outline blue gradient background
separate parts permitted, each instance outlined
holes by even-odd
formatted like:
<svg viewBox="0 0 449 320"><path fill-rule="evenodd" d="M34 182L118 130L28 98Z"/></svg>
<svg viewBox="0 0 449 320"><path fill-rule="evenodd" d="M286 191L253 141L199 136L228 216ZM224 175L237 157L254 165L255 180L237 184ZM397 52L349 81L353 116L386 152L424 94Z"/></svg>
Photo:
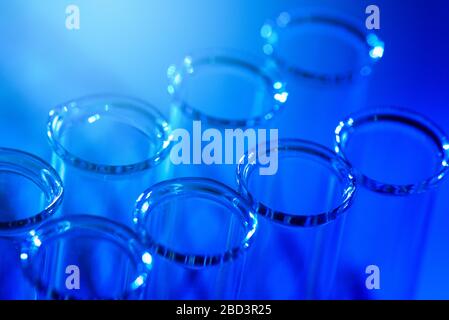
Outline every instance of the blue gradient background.
<svg viewBox="0 0 449 320"><path fill-rule="evenodd" d="M50 150L46 140L45 129L48 110L59 102L96 92L111 92L142 97L167 112L169 104L167 90L166 69L170 64L179 62L185 54L198 49L220 46L238 48L259 54L262 41L259 36L260 26L269 18L275 17L279 12L305 6L334 8L360 19L365 19L365 7L370 4L379 5L381 12L381 28L379 34L385 43L385 56L376 67L369 88L370 105L400 105L421 112L434 120L449 133L449 2L442 0L416 0L407 2L396 0L359 1L353 0L326 1L246 0L209 1L203 0L182 1L178 0L155 1L141 0L78 0L74 1L52 0L17 0L0 2L0 146L27 150L50 161ZM424 256L424 270L419 282L419 298L449 298L449 189L447 181L442 189L432 226L428 252ZM65 7L72 3L78 5L81 11L81 31L68 31L65 27Z"/></svg>

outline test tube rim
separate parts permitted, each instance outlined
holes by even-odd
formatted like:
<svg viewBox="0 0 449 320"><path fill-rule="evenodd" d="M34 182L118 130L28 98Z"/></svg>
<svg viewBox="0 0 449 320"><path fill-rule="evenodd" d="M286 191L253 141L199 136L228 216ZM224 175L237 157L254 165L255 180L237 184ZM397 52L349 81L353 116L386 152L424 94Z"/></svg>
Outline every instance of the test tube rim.
<svg viewBox="0 0 449 320"><path fill-rule="evenodd" d="M136 202L134 218L134 223L137 231L140 235L153 254L183 265L188 268L193 268L198 269L210 267L230 262L238 258L249 248L253 241L254 235L257 229L257 217L252 211L250 204L235 191L226 185L218 181L208 178L184 177L163 181L154 185L142 193ZM233 207L233 212L239 215L245 234L239 245L220 253L212 254L202 254L186 253L172 249L153 238L146 229L146 223L155 207L167 201L174 196L182 196L189 192L194 192L195 197L210 200L215 197L215 202L221 205L227 204L229 208ZM147 210L142 210L145 203L149 203L151 201ZM203 197L200 195L210 195L210 197ZM217 195L220 199L216 199Z"/></svg>
<svg viewBox="0 0 449 320"><path fill-rule="evenodd" d="M331 209L324 212L307 214L296 214L289 212L284 212L270 207L254 197L251 192L248 183L251 176L260 165L253 157L255 153L254 150L250 151L243 156L238 165L236 172L236 179L239 191L243 197L248 199L256 213L275 223L289 227L302 227L306 228L322 226L330 223L345 213L352 203L357 190L356 180L353 174L352 169L348 163L334 152L326 147L311 141L299 139L280 139L278 146L274 149L270 149L270 152L280 152L306 154L331 163L336 175L343 181L345 186L341 193L341 199L340 203Z"/></svg>
<svg viewBox="0 0 449 320"><path fill-rule="evenodd" d="M282 102L276 99L277 95L286 95L286 100L288 96L287 85L284 79L281 71L273 60L268 58L260 58L249 53L243 51L225 48L210 48L199 52L186 55L179 66L172 65L168 68L174 68L172 72L168 72L169 88L172 88L171 96L173 105L180 109L182 113L195 120L203 121L211 126L239 128L245 128L260 125L272 119L282 108L286 101ZM250 73L263 79L267 84L267 90L271 90L269 97L272 97L272 108L262 114L244 119L230 119L209 115L185 102L181 94L183 81L190 76L196 65L201 66L221 65L230 65ZM176 81L178 74L181 80L180 82ZM280 84L280 88L275 87L276 82Z"/></svg>
<svg viewBox="0 0 449 320"><path fill-rule="evenodd" d="M147 251L135 232L126 226L111 220L103 217L85 214L75 214L47 221L41 225L27 233L27 237L21 242L20 255L22 269L29 282L35 286L37 290L44 290L48 293L55 299L62 299L77 300L74 296L65 295L53 289L49 289L48 286L38 279L40 275L34 275L32 268L34 258L38 255L38 251L49 241L59 241L68 232L94 232L117 245L122 250L128 250L127 255L135 266L137 275L135 279L131 279L127 289L120 297L115 297L110 299L127 299L141 292L147 284L153 264L151 254ZM142 282L135 287L132 285L140 278ZM149 258L143 260L143 254L150 254ZM39 241L38 246L36 243L36 236ZM110 298L99 298L105 300Z"/></svg>
<svg viewBox="0 0 449 320"><path fill-rule="evenodd" d="M288 12L282 12L281 14L289 14L289 21L281 25L275 21L268 21L262 26L268 26L272 29L272 33L277 35L285 29L292 27L299 27L303 24L307 23L314 24L322 24L332 26L342 30L345 30L352 35L366 48L366 61L362 61L357 69L343 73L322 73L311 71L293 66L276 54L275 45L276 41L273 42L272 37L261 36L265 41L264 45L270 45L273 51L269 54L265 53L273 58L281 68L294 75L300 78L312 80L325 84L341 85L354 82L353 81L369 74L373 65L383 57L371 57L370 52L376 47L369 43L369 37L375 37L378 43L384 48L384 43L376 34L365 32L363 28L358 26L357 21L348 15L340 13L339 11L319 8L312 8L314 9ZM370 70L367 74L363 74L366 67Z"/></svg>
<svg viewBox="0 0 449 320"><path fill-rule="evenodd" d="M404 196L423 193L438 186L445 177L446 179L449 169L449 138L441 128L431 120L424 116L416 112L403 107L392 106L388 107L378 107L357 112L350 115L344 120L340 122L335 131L335 150L342 158L351 163L345 151L349 137L356 128L371 123L379 123L382 121L388 121L400 124L406 125L417 130L432 140L438 149L441 160L440 165L435 174L419 182L411 184L399 184L387 183L369 177L353 166L353 170L359 184L372 191L379 193L400 196Z"/></svg>
<svg viewBox="0 0 449 320"><path fill-rule="evenodd" d="M53 150L61 160L75 167L86 171L100 173L100 174L121 176L143 171L154 167L160 164L168 155L173 144L169 136L170 128L168 122L160 111L151 104L146 101L136 97L114 94L94 94L71 100L58 105L50 111L47 126L47 136L49 143ZM58 132L58 127L63 120L62 116L66 108L73 108L73 104L78 105L85 109L91 104L100 102L107 103L118 102L128 104L136 110L151 116L156 126L162 134L161 141L161 147L154 155L140 162L121 165L116 165L97 163L87 160L77 156L68 150L61 141Z"/></svg>
<svg viewBox="0 0 449 320"><path fill-rule="evenodd" d="M6 148L0 147L0 154L2 159L5 156L11 158L8 160L0 159L0 171L9 174L17 174L22 176L32 182L42 191L45 196L46 207L38 213L30 217L12 221L0 222L0 237L12 237L19 236L24 232L51 217L58 209L63 199L64 190L62 180L56 170L43 160L35 155L18 149Z"/></svg>

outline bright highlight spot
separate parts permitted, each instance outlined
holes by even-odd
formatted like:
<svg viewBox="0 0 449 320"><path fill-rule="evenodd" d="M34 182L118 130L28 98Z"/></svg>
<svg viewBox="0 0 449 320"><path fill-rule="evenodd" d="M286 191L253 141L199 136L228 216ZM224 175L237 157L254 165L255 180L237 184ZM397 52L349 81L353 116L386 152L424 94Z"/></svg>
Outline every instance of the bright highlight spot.
<svg viewBox="0 0 449 320"><path fill-rule="evenodd" d="M287 92L283 92L281 93L277 93L274 95L274 99L282 103L285 103L286 102L288 97L288 93Z"/></svg>
<svg viewBox="0 0 449 320"><path fill-rule="evenodd" d="M178 85L179 84L181 83L182 79L181 75L179 73L175 75L174 78L174 84Z"/></svg>
<svg viewBox="0 0 449 320"><path fill-rule="evenodd" d="M28 258L28 254L26 253L21 253L20 258L22 260L27 260Z"/></svg>
<svg viewBox="0 0 449 320"><path fill-rule="evenodd" d="M190 56L186 56L184 59L184 64L188 66L190 66L192 63L192 58Z"/></svg>
<svg viewBox="0 0 449 320"><path fill-rule="evenodd" d="M345 124L341 121L340 121L339 125L336 127L335 132L336 135L339 135L341 131Z"/></svg>
<svg viewBox="0 0 449 320"><path fill-rule="evenodd" d="M142 261L146 264L152 264L152 256L147 252L145 252L142 256Z"/></svg>
<svg viewBox="0 0 449 320"><path fill-rule="evenodd" d="M370 52L370 54L371 58L375 59L382 58L382 57L384 53L384 48L381 46L375 46Z"/></svg>
<svg viewBox="0 0 449 320"><path fill-rule="evenodd" d="M144 281L144 280L143 276L139 276L139 278L138 276L134 282L133 281L132 288L135 289L136 289L143 285Z"/></svg>
<svg viewBox="0 0 449 320"><path fill-rule="evenodd" d="M143 206L142 204L142 210L141 208L142 213L146 213L147 212L149 208L149 204L148 202L144 202Z"/></svg>
<svg viewBox="0 0 449 320"><path fill-rule="evenodd" d="M93 115L88 118L88 122L91 124L99 120L100 119L100 115L98 114L94 114L96 115Z"/></svg>
<svg viewBox="0 0 449 320"><path fill-rule="evenodd" d="M280 82L275 82L273 86L274 88L274 89L278 90L282 88L282 83Z"/></svg>
<svg viewBox="0 0 449 320"><path fill-rule="evenodd" d="M34 236L32 242L33 240L33 244L37 247L40 247L42 245L41 240L37 237L39 236Z"/></svg>

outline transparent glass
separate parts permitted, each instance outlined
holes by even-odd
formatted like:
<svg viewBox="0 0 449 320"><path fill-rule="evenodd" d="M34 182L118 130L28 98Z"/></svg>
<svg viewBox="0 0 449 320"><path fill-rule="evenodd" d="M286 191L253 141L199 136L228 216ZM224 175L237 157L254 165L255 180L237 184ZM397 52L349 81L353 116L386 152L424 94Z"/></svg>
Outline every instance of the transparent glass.
<svg viewBox="0 0 449 320"><path fill-rule="evenodd" d="M135 200L141 192L164 176L164 167L159 165L168 154L170 147L168 135L169 129L167 121L155 108L143 101L137 99L118 96L92 96L62 104L51 111L48 126L48 137L53 150L52 163L62 177L66 190L66 197L61 210L63 215L87 212L91 214L100 215L125 224L132 225L132 214Z"/></svg>
<svg viewBox="0 0 449 320"><path fill-rule="evenodd" d="M250 245L257 226L257 221L248 203L235 192L223 184L209 179L193 178L180 178L160 183L152 187L140 196L136 205L135 221L137 229L154 257L155 264L146 298L151 299L234 299L238 297L246 251Z"/></svg>
<svg viewBox="0 0 449 320"><path fill-rule="evenodd" d="M308 141L292 140L280 140L278 148L268 149L262 148L262 152L278 154L278 171L273 175L260 175L261 164L255 156L260 150L249 152L238 166L237 177L240 193L252 203L255 212L260 216L257 235L251 252L248 257L247 275L242 287L242 297L248 299L324 299L330 297L337 265L340 239L344 222L345 213L352 201L355 190L354 178L348 165L330 149Z"/></svg>
<svg viewBox="0 0 449 320"><path fill-rule="evenodd" d="M29 299L33 297L33 290L28 284L21 271L19 255L20 251L20 243L25 236L27 231L49 218L55 213L61 202L63 194L62 182L55 170L42 160L33 155L17 150L0 148L0 250L1 254L0 265L0 299Z"/></svg>
<svg viewBox="0 0 449 320"><path fill-rule="evenodd" d="M260 128L267 126L283 106L287 99L288 93L279 71L273 61L265 58L261 59L244 53L221 49L216 49L197 54L187 55L179 66L171 65L168 70L169 85L168 90L172 97L170 123L173 129L184 129L184 139L179 134L172 137L176 143L185 139L190 140L191 152L186 158L190 158L190 165L184 164L173 166L172 177L191 176L198 176L216 179L229 185L234 185L234 178L235 168L240 158L248 148L248 145L256 144L255 138L242 135L231 135L226 137L225 130ZM205 154L218 154L211 164L203 160ZM225 159L225 154L232 153L232 161ZM212 137L205 132L209 129L214 129ZM206 146L216 146L215 151L208 150ZM197 125L193 125L194 120Z"/></svg>
<svg viewBox="0 0 449 320"><path fill-rule="evenodd" d="M357 110L364 104L365 91L368 77L373 70L375 62L381 59L384 53L384 43L373 33L368 34L364 25L359 25L362 20L357 21L336 12L321 10L309 10L303 9L299 12L283 12L273 21L266 22L261 29L261 35L264 40L263 52L268 56L272 57L286 74L286 80L290 94L284 110L274 121L276 126L283 129L280 133L282 138L299 138L314 141L329 147L333 146L333 133L336 123L350 112Z"/></svg>
<svg viewBox="0 0 449 320"><path fill-rule="evenodd" d="M145 249L131 229L104 218L100 217L84 215L73 215L68 217L51 220L30 231L22 245L20 256L24 273L35 290L37 299L44 300L50 299L95 300L108 300L141 299L152 267L152 256Z"/></svg>
<svg viewBox="0 0 449 320"><path fill-rule="evenodd" d="M356 178L361 187L348 219L343 245L340 283L336 292L337 298L354 298L409 299L413 298L418 281L421 262L425 251L428 227L432 217L433 206L440 181L447 175L449 158L449 142L446 135L433 123L420 115L400 108L378 108L351 115L341 122L335 131L336 136L336 151L353 166ZM369 265L379 269L379 282L369 277L374 269ZM377 283L381 289L372 286Z"/></svg>

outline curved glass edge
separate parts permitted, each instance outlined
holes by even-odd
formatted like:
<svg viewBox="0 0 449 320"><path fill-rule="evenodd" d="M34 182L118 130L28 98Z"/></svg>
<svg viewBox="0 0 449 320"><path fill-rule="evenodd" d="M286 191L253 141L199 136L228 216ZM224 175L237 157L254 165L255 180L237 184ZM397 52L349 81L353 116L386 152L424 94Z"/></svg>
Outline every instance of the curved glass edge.
<svg viewBox="0 0 449 320"><path fill-rule="evenodd" d="M262 50L265 55L270 56L284 69L301 78L315 80L327 84L337 84L352 83L356 78L365 77L371 74L373 64L379 61L383 57L385 49L385 44L374 32L366 33L353 22L351 18L335 12L319 9L315 10L296 12L282 12L274 21L270 20L261 26L260 34L264 41ZM346 73L336 74L315 73L310 71L292 66L277 55L276 50L276 44L279 38L279 34L286 28L297 27L306 24L314 24L329 25L346 31L354 36L366 49L366 58L357 69Z"/></svg>
<svg viewBox="0 0 449 320"><path fill-rule="evenodd" d="M251 176L260 165L257 161L256 153L251 151L244 155L237 166L236 178L239 190L243 197L248 199L253 206L255 212L260 215L275 222L286 226L297 227L314 227L327 224L334 220L348 209L352 203L356 188L355 179L350 166L345 160L337 156L332 150L313 142L297 139L281 139L277 149L266 150L267 152L292 153L297 156L301 154L306 154L327 162L344 185L339 205L326 212L305 214L297 213L289 213L280 211L265 205L262 201L255 199L250 190L248 182Z"/></svg>
<svg viewBox="0 0 449 320"><path fill-rule="evenodd" d="M236 192L227 186L215 180L204 178L190 178L180 178L164 181L153 186L140 195L136 203L134 218L134 223L139 233L152 252L167 259L184 265L191 268L203 268L222 264L237 259L251 244L255 233L257 229L257 217L252 211L251 205ZM156 209L158 205L170 200L171 197L175 196L179 197L185 194L190 194L194 197L200 197L208 194L216 202L234 209L234 214L239 214L245 234L239 245L221 253L213 254L206 254L202 255L177 252L157 241L146 230L145 224L150 217L152 211Z"/></svg>
<svg viewBox="0 0 449 320"><path fill-rule="evenodd" d="M385 121L394 122L414 128L430 138L438 149L438 155L441 161L439 166L434 175L424 180L414 184L391 184L376 180L369 177L360 172L357 168L352 167L359 183L365 187L371 190L379 193L402 196L422 193L437 186L447 175L449 170L449 140L446 134L435 124L432 121L417 113L400 107L383 107L359 112L348 116L345 120L341 121L335 130L335 151L343 158L350 163L346 153L347 142L350 136L357 128L366 124Z"/></svg>
<svg viewBox="0 0 449 320"><path fill-rule="evenodd" d="M76 300L76 298L62 293L55 289L51 288L38 277L33 271L33 261L41 248L44 247L47 241L56 240L71 232L93 232L117 242L120 248L130 250L128 255L132 260L136 267L137 273L136 277L130 280L127 290L119 297L110 297L98 298L104 300L115 299L126 300L142 292L146 285L153 262L152 255L145 248L134 231L125 226L102 217L87 215L72 215L67 217L55 219L48 221L37 228L29 231L26 238L21 244L20 257L22 269L32 285L38 290L47 293L52 299L63 300Z"/></svg>
<svg viewBox="0 0 449 320"><path fill-rule="evenodd" d="M174 103L182 112L195 120L200 120L219 127L249 127L256 126L271 120L287 101L288 97L287 85L273 59L260 59L249 54L233 50L219 48L207 50L198 54L186 55L180 65L170 65L167 71L167 75L169 82L167 89L172 98ZM197 67L205 66L206 65L226 65L235 67L262 78L271 92L268 96L272 98L272 108L263 114L249 118L236 120L210 116L198 110L185 102L180 92L184 81L194 74Z"/></svg>
<svg viewBox="0 0 449 320"><path fill-rule="evenodd" d="M93 171L100 174L115 175L124 175L142 171L149 169L158 165L169 155L170 149L173 143L169 137L170 127L167 120L155 107L143 100L137 98L112 94L98 94L68 101L57 106L49 112L49 118L47 124L47 138L54 152L65 162L75 167L88 171ZM161 148L151 157L143 161L136 163L124 165L107 165L88 161L80 158L68 151L63 145L60 140L59 131L64 120L64 115L69 113L70 109L81 107L88 107L90 104L99 102L108 105L108 103L118 102L128 104L134 108L138 112L151 115L155 119L154 123L161 133L161 137L156 138L161 141Z"/></svg>
<svg viewBox="0 0 449 320"><path fill-rule="evenodd" d="M13 237L17 236L50 217L58 210L63 198L63 182L58 174L48 163L36 156L20 150L5 148L0 148L0 172L4 172L8 173L21 175L36 184L45 196L46 205L43 210L28 218L4 222L0 221L0 237Z"/></svg>

